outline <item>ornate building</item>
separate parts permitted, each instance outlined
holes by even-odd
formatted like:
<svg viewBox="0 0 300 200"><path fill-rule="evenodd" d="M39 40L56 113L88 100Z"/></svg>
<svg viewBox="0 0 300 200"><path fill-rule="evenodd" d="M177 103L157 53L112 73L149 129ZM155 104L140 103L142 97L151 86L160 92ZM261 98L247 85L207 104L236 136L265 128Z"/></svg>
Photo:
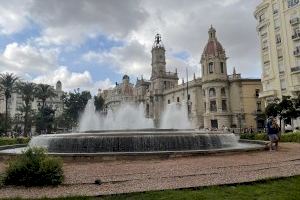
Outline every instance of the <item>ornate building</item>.
<svg viewBox="0 0 300 200"><path fill-rule="evenodd" d="M264 128L264 119L259 116L263 112L262 102L258 98L259 94L262 89L260 79L247 79L243 78L234 71L232 75L227 75L227 57L224 49L217 39L215 30L212 26L208 32L209 38L201 57L202 73L202 78L197 78L194 74L194 80L184 83L178 85L178 76L177 72L167 72L166 68L165 53L165 49L159 34L156 35L152 51L152 72L150 80L138 79L135 86L130 85L133 92L130 96L130 102L135 103L144 103L145 107L145 112L148 117L153 118L157 126L159 126L160 117L167 105L173 103L186 104L189 116L194 127L209 128L220 128L224 126L232 128ZM125 87L124 83L110 90L104 90L102 94L104 98L107 109L114 109L116 105L120 105L124 100L125 94L116 92L121 88Z"/></svg>

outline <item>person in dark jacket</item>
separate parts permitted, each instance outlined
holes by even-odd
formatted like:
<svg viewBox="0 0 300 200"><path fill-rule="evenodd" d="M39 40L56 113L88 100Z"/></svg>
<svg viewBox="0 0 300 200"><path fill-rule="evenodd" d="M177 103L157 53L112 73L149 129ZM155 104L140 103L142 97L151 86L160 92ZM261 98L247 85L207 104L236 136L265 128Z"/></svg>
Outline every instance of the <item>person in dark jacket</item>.
<svg viewBox="0 0 300 200"><path fill-rule="evenodd" d="M270 142L270 151L277 150L278 148L279 136L278 138L279 128L275 118L274 117L270 117L267 121L267 132ZM275 144L274 148L273 149L273 144Z"/></svg>

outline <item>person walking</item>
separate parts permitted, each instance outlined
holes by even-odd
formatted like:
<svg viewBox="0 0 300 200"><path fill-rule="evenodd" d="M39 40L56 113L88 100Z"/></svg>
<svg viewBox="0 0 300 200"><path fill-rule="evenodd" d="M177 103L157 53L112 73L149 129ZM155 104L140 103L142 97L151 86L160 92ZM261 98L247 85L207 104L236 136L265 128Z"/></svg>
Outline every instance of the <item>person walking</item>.
<svg viewBox="0 0 300 200"><path fill-rule="evenodd" d="M270 151L277 150L278 150L278 145L279 139L278 135L279 131L279 128L275 118L274 117L270 117L267 121L267 133L270 141L270 145L269 149ZM273 144L275 144L274 148L273 149Z"/></svg>

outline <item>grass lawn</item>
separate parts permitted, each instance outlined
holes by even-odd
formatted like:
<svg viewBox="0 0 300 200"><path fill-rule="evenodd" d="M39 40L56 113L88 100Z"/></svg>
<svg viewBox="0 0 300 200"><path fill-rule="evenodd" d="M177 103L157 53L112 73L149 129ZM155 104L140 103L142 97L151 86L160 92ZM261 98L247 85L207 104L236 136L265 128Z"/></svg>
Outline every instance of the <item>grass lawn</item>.
<svg viewBox="0 0 300 200"><path fill-rule="evenodd" d="M87 197L80 197L60 198L58 199L75 200L87 200L91 199L106 200L169 200L199 200L203 199L222 200L226 199L231 200L296 200L300 200L300 176L275 180L260 181L258 182L248 184L229 186L218 186L199 188L193 189L175 190L171 190L155 192L136 193L132 194L122 195L117 195L102 197L95 198Z"/></svg>

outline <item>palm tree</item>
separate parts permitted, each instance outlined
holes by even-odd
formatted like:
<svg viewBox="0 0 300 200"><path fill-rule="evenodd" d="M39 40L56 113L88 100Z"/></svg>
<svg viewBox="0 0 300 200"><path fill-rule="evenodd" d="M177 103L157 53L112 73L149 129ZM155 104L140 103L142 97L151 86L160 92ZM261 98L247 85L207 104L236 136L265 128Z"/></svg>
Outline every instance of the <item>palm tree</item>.
<svg viewBox="0 0 300 200"><path fill-rule="evenodd" d="M27 82L21 82L17 84L17 88L22 96L22 100L24 101L24 105L20 108L19 109L23 114L24 112L24 136L26 137L29 131L30 131L30 127L28 123L29 121L29 115L32 110L31 109L31 103L34 101L36 84Z"/></svg>
<svg viewBox="0 0 300 200"><path fill-rule="evenodd" d="M36 87L36 92L35 90L36 96L37 98L41 100L42 100L42 110L45 106L45 103L48 98L52 98L56 96L56 94L54 88L49 85L45 84L38 84Z"/></svg>
<svg viewBox="0 0 300 200"><path fill-rule="evenodd" d="M15 88L15 86L16 82L19 78L12 73L6 73L4 74L0 74L0 89L3 94L4 94L5 98L5 102L6 106L5 111L5 132L7 135L8 123L8 99L11 98L11 94L14 92Z"/></svg>

